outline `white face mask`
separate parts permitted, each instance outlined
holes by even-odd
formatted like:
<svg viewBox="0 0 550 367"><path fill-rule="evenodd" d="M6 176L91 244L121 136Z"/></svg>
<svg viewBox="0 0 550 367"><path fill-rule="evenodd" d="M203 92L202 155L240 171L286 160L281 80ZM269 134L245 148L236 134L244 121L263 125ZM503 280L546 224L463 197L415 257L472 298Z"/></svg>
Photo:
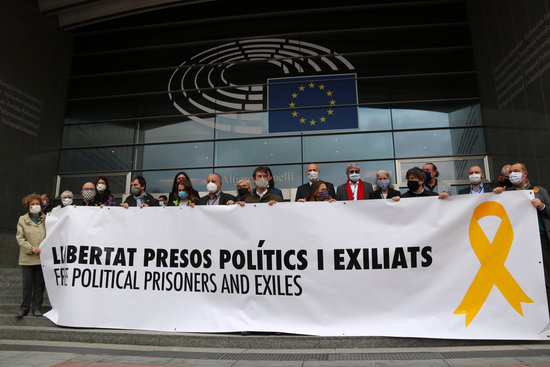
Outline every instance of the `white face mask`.
<svg viewBox="0 0 550 367"><path fill-rule="evenodd" d="M73 203L73 199L71 198L63 198L62 201L62 205L64 206L68 206L72 204Z"/></svg>
<svg viewBox="0 0 550 367"><path fill-rule="evenodd" d="M319 179L319 175L317 171L312 171L308 172L308 180L311 182L317 181Z"/></svg>
<svg viewBox="0 0 550 367"><path fill-rule="evenodd" d="M479 184L481 181L481 174L471 174L467 177L469 177L470 184L475 185Z"/></svg>
<svg viewBox="0 0 550 367"><path fill-rule="evenodd" d="M268 187L269 185L269 181L265 179L259 179L255 181L255 183L256 187L260 189L264 189Z"/></svg>
<svg viewBox="0 0 550 367"><path fill-rule="evenodd" d="M31 205L29 209L30 213L32 214L36 214L40 213L41 209L41 206L39 205Z"/></svg>
<svg viewBox="0 0 550 367"><path fill-rule="evenodd" d="M210 182L206 184L207 190L207 191L212 194L216 192L218 188L218 187L215 183L211 182Z"/></svg>
<svg viewBox="0 0 550 367"><path fill-rule="evenodd" d="M96 187L98 192L102 192L106 190L106 185L102 183L98 183Z"/></svg>
<svg viewBox="0 0 550 367"><path fill-rule="evenodd" d="M360 178L360 174L358 173L353 173L349 174L349 179L354 182L358 181Z"/></svg>
<svg viewBox="0 0 550 367"><path fill-rule="evenodd" d="M509 174L509 178L510 182L514 185L517 185L521 183L523 180L523 174L520 172L512 172Z"/></svg>

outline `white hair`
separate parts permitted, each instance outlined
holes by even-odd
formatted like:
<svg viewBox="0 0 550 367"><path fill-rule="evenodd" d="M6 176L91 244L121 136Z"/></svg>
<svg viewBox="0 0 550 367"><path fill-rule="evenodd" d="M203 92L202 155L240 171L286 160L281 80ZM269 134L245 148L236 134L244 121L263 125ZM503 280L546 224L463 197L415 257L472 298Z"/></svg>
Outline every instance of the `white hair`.
<svg viewBox="0 0 550 367"><path fill-rule="evenodd" d="M391 184L392 180L390 171L381 169L376 172L376 176L373 188L374 191L378 190L379 188L377 184L377 178L379 174L383 174L387 175L390 182L389 186L388 184L388 189L394 189L394 187L392 183Z"/></svg>

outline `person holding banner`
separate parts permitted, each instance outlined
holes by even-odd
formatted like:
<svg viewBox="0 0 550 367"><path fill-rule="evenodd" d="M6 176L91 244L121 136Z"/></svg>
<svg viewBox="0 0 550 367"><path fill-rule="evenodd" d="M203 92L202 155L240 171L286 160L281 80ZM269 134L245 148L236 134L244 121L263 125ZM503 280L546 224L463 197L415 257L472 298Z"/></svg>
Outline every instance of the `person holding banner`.
<svg viewBox="0 0 550 367"><path fill-rule="evenodd" d="M425 171L417 167L413 167L407 171L406 175L408 191L400 196L403 198L417 197L434 196L439 196L436 192L424 189L424 185L426 178Z"/></svg>
<svg viewBox="0 0 550 367"><path fill-rule="evenodd" d="M374 185L375 191L369 193L369 199L391 199L395 201L399 201L401 194L399 191L395 190L393 185L391 182L391 176L389 171L385 170L379 170L377 173L375 187Z"/></svg>
<svg viewBox="0 0 550 367"><path fill-rule="evenodd" d="M121 205L125 208L133 207L137 206L141 208L149 206L158 206L158 200L150 194L146 192L146 181L144 177L140 176L135 176L131 181L131 185L130 189L131 193Z"/></svg>
<svg viewBox="0 0 550 367"><path fill-rule="evenodd" d="M347 200L362 200L369 199L369 195L373 190L372 185L360 179L360 166L356 163L349 163L346 168L346 174L348 178L347 182L337 187L336 200L340 201Z"/></svg>
<svg viewBox="0 0 550 367"><path fill-rule="evenodd" d="M258 166L253 172L253 181L257 189L248 197L247 197L242 205L245 203L267 203L271 206L278 202L284 201L282 197L273 193L268 190L269 184L269 180L268 167L262 166Z"/></svg>
<svg viewBox="0 0 550 367"><path fill-rule="evenodd" d="M73 204L73 200L74 198L73 194L70 190L66 190L60 195L61 200L61 204L51 210L54 212L67 206L69 206Z"/></svg>
<svg viewBox="0 0 550 367"><path fill-rule="evenodd" d="M424 185L425 189L432 192L439 194L443 193L447 193L447 195L451 195L452 191L451 186L444 182L437 179L439 177L439 173L435 164L431 163L427 163L423 165L423 169L425 173L426 177Z"/></svg>
<svg viewBox="0 0 550 367"><path fill-rule="evenodd" d="M229 200L234 201L235 197L232 195L221 191L222 185L222 180L221 176L217 173L212 173L207 176L206 184L208 193L209 194L204 196L198 200L198 205L226 205Z"/></svg>
<svg viewBox="0 0 550 367"><path fill-rule="evenodd" d="M23 299L19 311L15 316L18 320L27 315L32 305L32 311L33 315L39 317L43 315L41 310L45 286L40 259L40 250L39 246L46 234L45 223L45 216L41 211L41 197L37 194L30 194L23 198L22 202L24 207L28 212L18 219L16 238L20 247L19 260L19 264L22 270L23 288Z"/></svg>
<svg viewBox="0 0 550 367"><path fill-rule="evenodd" d="M336 202L336 200L330 196L328 186L324 181L316 181L311 184L309 192L307 199L298 199L298 202L315 201L323 201Z"/></svg>
<svg viewBox="0 0 550 367"><path fill-rule="evenodd" d="M499 194L507 190L533 190L535 198L531 202L533 206L537 209L537 213L542 252L548 307L550 312L550 226L550 196L547 190L542 187L533 185L528 179L528 171L525 163L521 162L516 162L509 166L509 179L512 185L510 188L502 187L495 188L492 192Z"/></svg>
<svg viewBox="0 0 550 367"><path fill-rule="evenodd" d="M228 205L232 205L237 203L241 205L242 206L244 205L244 201L252 194L252 186L249 180L245 179L242 179L237 182L236 187L237 191L237 195L234 200L230 200L225 204Z"/></svg>
<svg viewBox="0 0 550 367"><path fill-rule="evenodd" d="M305 172L309 181L301 185L297 189L296 194L295 201L299 201L299 199L307 199L312 183L320 180L319 178L320 170L317 164L311 162L307 167ZM324 181L327 186L328 190L330 196L334 198L336 197L336 193L333 184L329 182Z"/></svg>
<svg viewBox="0 0 550 367"><path fill-rule="evenodd" d="M172 189L168 196L168 203L178 200L178 184L184 184L188 188L189 188L191 193L193 197L198 198L200 197L199 193L193 188L191 181L189 177L185 172L181 171L182 172L178 172L174 178Z"/></svg>
<svg viewBox="0 0 550 367"><path fill-rule="evenodd" d="M193 196L192 188L186 186L182 183L177 184L177 198L173 200L168 202L168 206L189 206L194 207L196 202L198 201L197 197Z"/></svg>
<svg viewBox="0 0 550 367"><path fill-rule="evenodd" d="M101 176L97 178L95 183L97 191L97 196L96 194L95 200L102 206L115 206L115 200L111 193L108 182L106 177Z"/></svg>

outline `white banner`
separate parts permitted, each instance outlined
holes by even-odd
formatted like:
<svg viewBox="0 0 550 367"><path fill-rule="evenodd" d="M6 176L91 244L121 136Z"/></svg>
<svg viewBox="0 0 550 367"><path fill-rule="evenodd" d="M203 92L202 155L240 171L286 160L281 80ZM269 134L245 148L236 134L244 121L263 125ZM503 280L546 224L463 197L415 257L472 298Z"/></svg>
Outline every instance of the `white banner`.
<svg viewBox="0 0 550 367"><path fill-rule="evenodd" d="M68 207L53 213L46 219L47 236L41 245L41 260L52 310L45 315L55 323L62 326L113 328L189 332L265 331L332 336L341 335L492 339L547 339L550 335L537 215L531 203L532 192L453 196L446 200L431 197L400 200L369 200L356 202L286 203L235 206L148 208L107 208Z"/></svg>

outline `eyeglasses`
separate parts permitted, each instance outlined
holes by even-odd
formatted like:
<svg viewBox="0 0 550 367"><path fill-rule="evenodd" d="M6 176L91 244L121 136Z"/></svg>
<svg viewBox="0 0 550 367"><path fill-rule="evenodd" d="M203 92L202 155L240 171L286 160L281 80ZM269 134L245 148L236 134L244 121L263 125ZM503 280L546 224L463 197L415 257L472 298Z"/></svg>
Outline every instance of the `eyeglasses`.
<svg viewBox="0 0 550 367"><path fill-rule="evenodd" d="M349 170L349 173L360 173L360 170Z"/></svg>

